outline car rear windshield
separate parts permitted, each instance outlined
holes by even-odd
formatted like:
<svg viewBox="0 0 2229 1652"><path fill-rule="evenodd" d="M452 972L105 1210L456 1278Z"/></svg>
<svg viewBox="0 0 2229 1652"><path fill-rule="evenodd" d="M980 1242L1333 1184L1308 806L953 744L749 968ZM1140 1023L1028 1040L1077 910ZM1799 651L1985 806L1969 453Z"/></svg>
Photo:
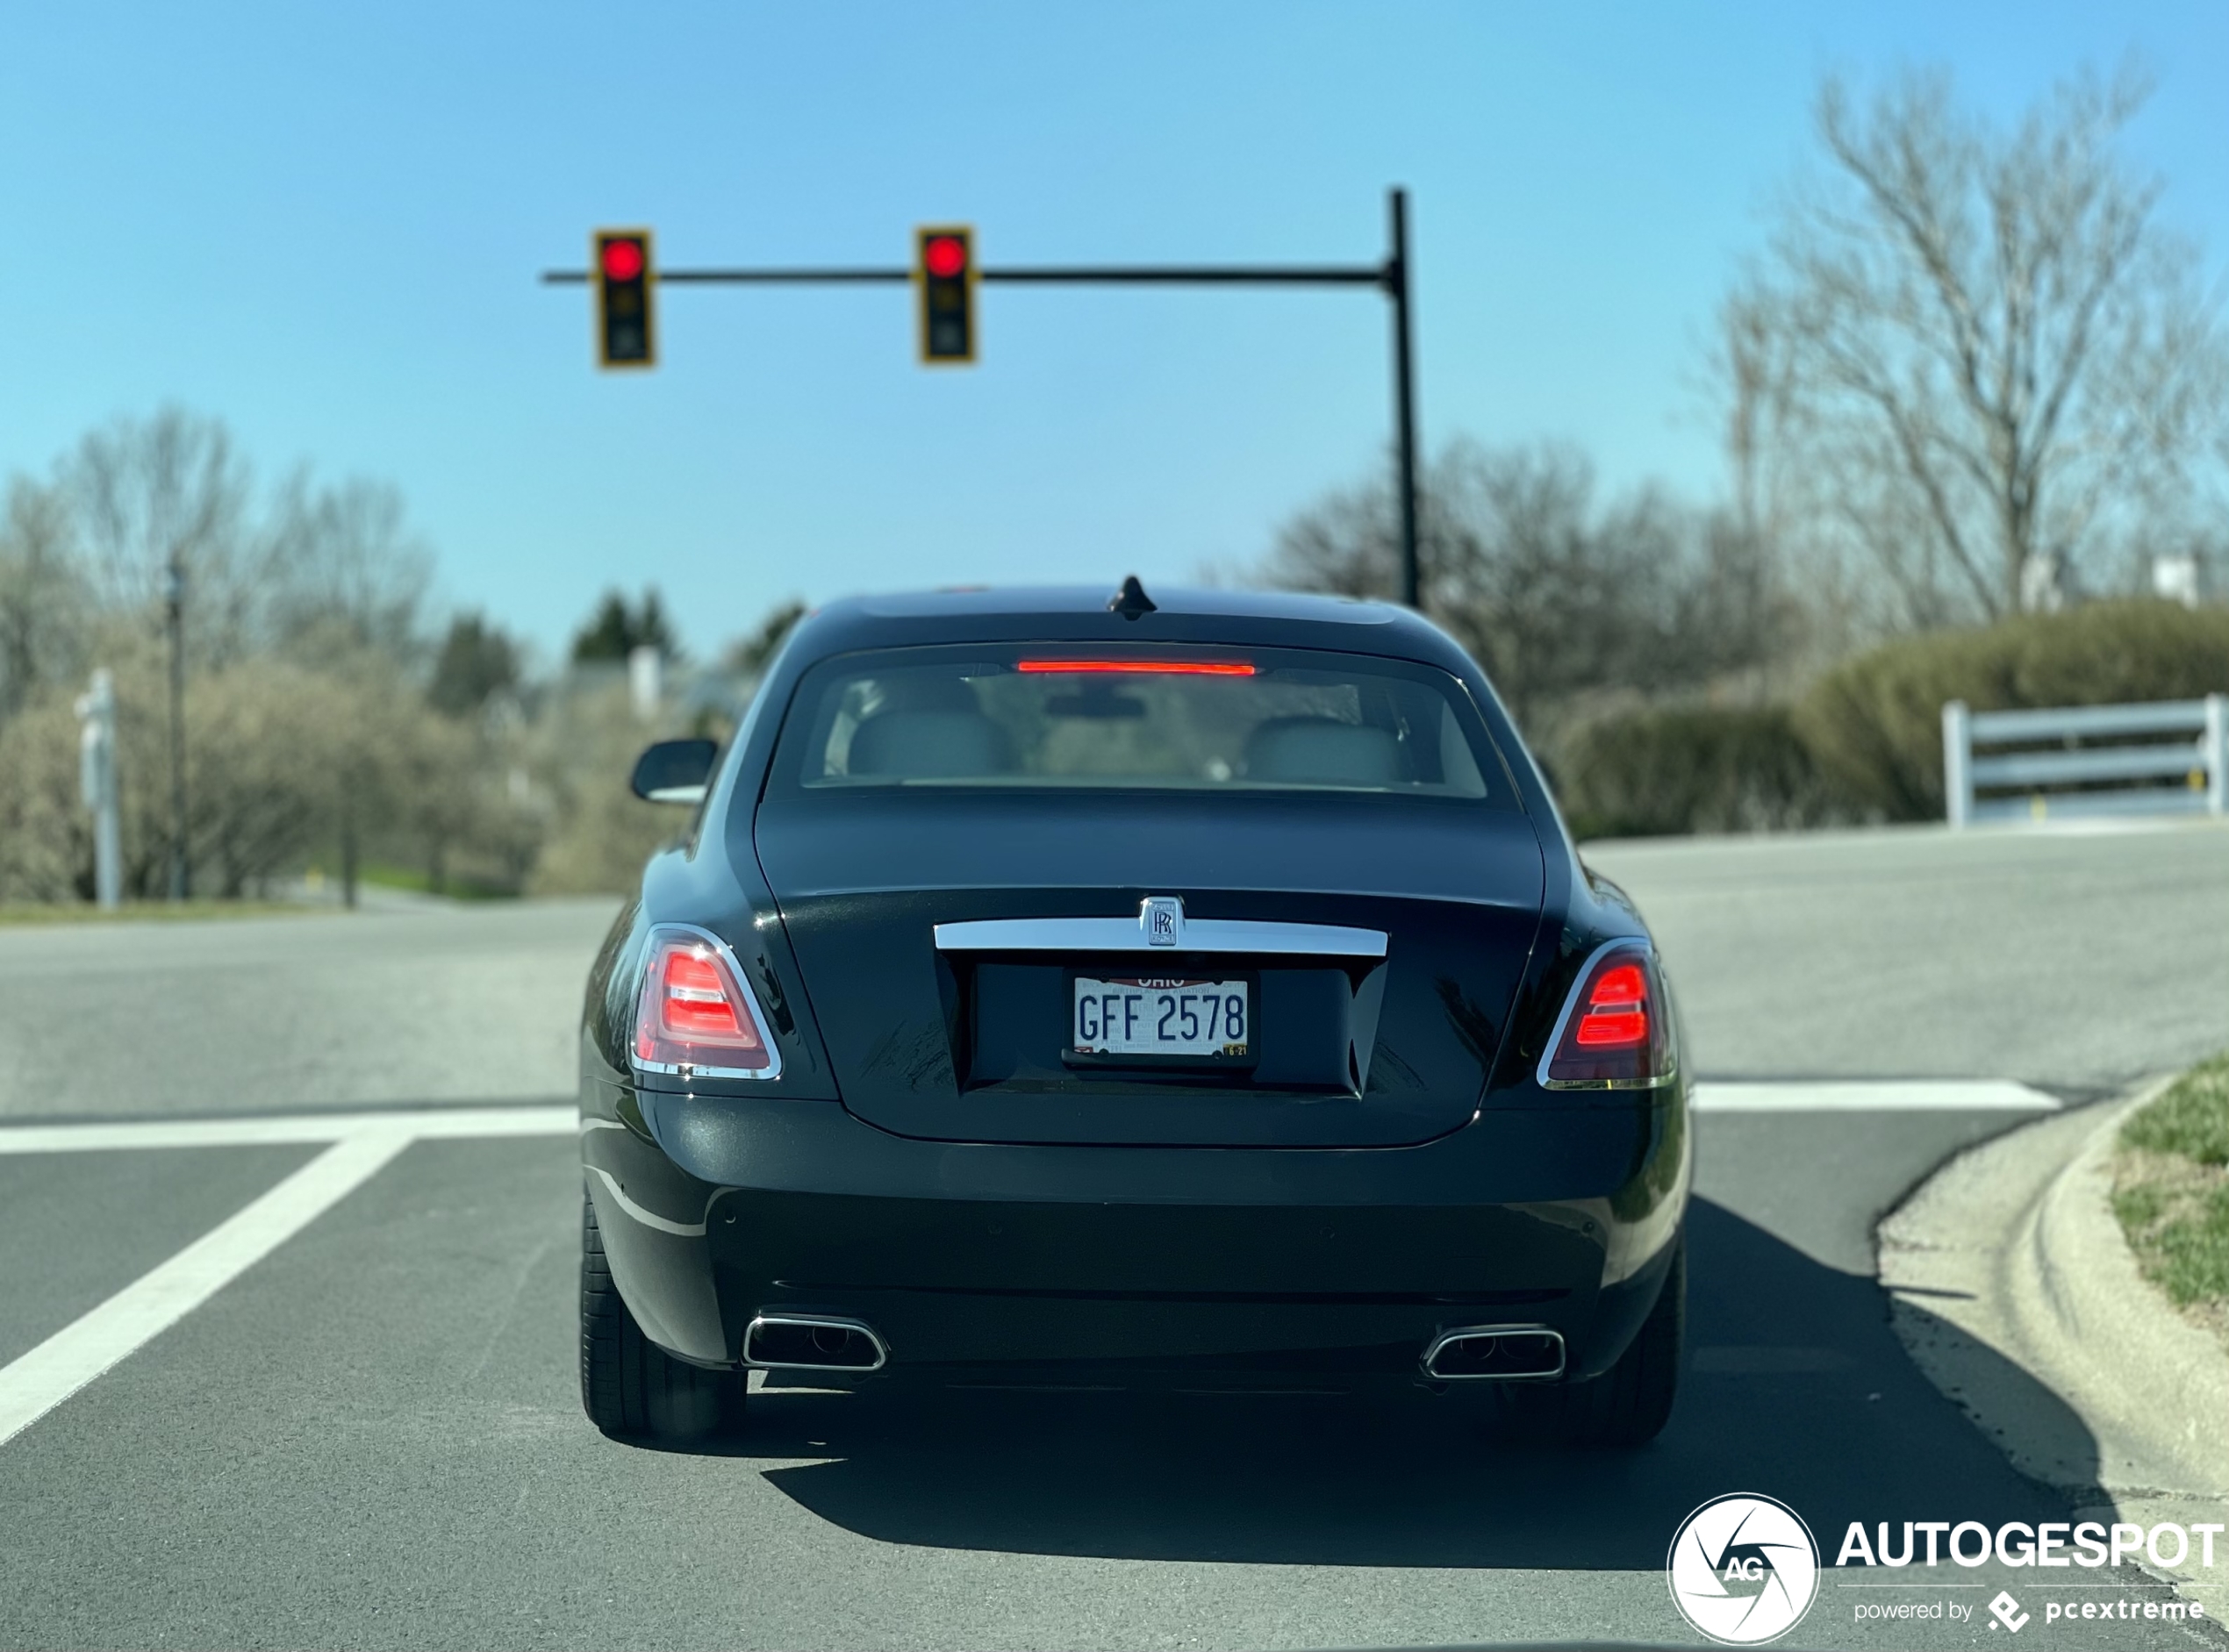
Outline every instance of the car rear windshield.
<svg viewBox="0 0 2229 1652"><path fill-rule="evenodd" d="M1061 648L922 648L842 656L820 664L802 681L775 755L775 785L814 790L928 787L1355 791L1474 799L1494 797L1496 762L1463 686L1439 670L1394 661L1261 651Z"/></svg>

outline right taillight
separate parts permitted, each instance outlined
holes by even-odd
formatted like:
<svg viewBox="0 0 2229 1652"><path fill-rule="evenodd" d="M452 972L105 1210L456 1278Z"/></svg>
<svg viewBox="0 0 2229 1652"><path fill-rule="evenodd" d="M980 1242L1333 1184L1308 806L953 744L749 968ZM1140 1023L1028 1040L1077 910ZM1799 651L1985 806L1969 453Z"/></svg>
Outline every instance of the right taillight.
<svg viewBox="0 0 2229 1652"><path fill-rule="evenodd" d="M1540 1069L1540 1081L1549 1088L1648 1088L1667 1082L1674 1071L1673 1030L1658 971L1647 948L1634 943L1611 943L1590 957L1565 1005Z"/></svg>

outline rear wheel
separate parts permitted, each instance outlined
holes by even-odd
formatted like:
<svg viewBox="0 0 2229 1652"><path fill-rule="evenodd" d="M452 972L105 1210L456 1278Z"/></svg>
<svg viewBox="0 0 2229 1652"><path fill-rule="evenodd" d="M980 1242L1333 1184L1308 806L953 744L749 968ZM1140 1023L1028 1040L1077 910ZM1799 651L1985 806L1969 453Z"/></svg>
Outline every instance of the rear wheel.
<svg viewBox="0 0 2229 1652"><path fill-rule="evenodd" d="M1632 1448L1652 1441L1666 1423L1675 1398L1684 1331L1685 1303L1684 1238L1678 1241L1657 1301L1624 1354L1609 1370L1592 1380L1547 1386L1513 1386L1504 1391L1521 1427L1568 1445L1585 1448Z"/></svg>
<svg viewBox="0 0 2229 1652"><path fill-rule="evenodd" d="M606 1434L678 1439L704 1437L739 1425L745 1396L743 1378L736 1372L705 1370L673 1358L644 1336L613 1282L592 1204L584 1196L580 1302L582 1398L588 1418Z"/></svg>

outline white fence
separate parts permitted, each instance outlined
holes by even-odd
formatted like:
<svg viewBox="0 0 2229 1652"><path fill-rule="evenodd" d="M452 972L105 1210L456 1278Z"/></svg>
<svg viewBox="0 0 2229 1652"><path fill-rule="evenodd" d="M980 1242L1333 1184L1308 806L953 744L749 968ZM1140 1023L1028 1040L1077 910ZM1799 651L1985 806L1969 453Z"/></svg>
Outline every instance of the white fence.
<svg viewBox="0 0 2229 1652"><path fill-rule="evenodd" d="M1946 816L1952 828L1992 820L2137 813L2229 813L2229 696L2217 694L2197 700L2126 705L2039 709L1974 713L1960 700L1942 708ZM2195 734L2193 740L2158 740L2116 745L2077 744L2104 736L2169 735ZM1992 755L1976 755L1977 745L2028 747ZM2077 790L2046 790L2077 785L2110 788ZM1982 791L2016 794L1982 797ZM2056 741L2061 749L2039 748Z"/></svg>

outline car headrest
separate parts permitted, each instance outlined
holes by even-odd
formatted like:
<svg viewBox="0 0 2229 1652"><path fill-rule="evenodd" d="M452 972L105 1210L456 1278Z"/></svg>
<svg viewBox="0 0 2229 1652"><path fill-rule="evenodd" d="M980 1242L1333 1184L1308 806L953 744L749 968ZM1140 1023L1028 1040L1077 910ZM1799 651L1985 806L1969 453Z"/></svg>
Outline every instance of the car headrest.
<svg viewBox="0 0 2229 1652"><path fill-rule="evenodd" d="M1245 776L1258 781L1374 786L1396 784L1403 778L1400 748L1394 737L1386 730L1322 718L1291 717L1265 720L1249 736L1244 753Z"/></svg>
<svg viewBox="0 0 2229 1652"><path fill-rule="evenodd" d="M897 711L885 712L863 722L851 736L847 769L852 776L883 776L904 779L965 778L1009 772L1014 767L1011 744L1004 730L978 711Z"/></svg>

